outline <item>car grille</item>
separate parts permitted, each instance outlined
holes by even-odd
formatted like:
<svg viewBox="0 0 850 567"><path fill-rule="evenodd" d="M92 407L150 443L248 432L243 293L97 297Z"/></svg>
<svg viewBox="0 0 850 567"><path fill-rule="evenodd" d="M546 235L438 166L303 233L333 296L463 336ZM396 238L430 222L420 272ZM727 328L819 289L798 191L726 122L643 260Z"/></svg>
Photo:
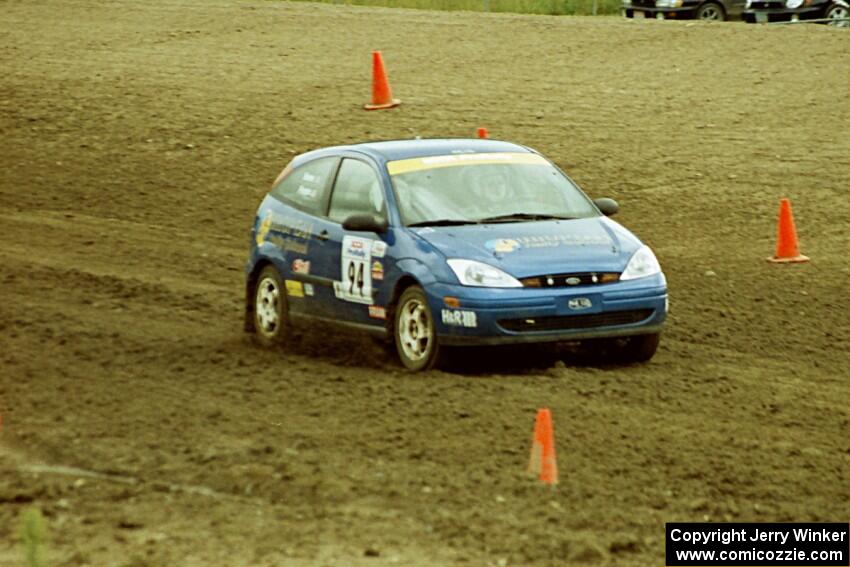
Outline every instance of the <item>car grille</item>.
<svg viewBox="0 0 850 567"><path fill-rule="evenodd" d="M634 7L642 7L655 8L655 0L633 0L632 5Z"/></svg>
<svg viewBox="0 0 850 567"><path fill-rule="evenodd" d="M551 275L546 275L527 277L520 280L524 287L543 288L574 287L580 285L596 285L608 283L613 283L619 281L620 273L615 273L581 272L583 273L574 273Z"/></svg>
<svg viewBox="0 0 850 567"><path fill-rule="evenodd" d="M564 330L584 329L637 323L648 318L654 313L654 309L642 309L640 310L631 310L582 315L554 316L499 320L498 324L506 330L514 332L534 332Z"/></svg>
<svg viewBox="0 0 850 567"><path fill-rule="evenodd" d="M750 9L783 9L786 5L782 2L778 2L766 0L767 1L753 1L750 5Z"/></svg>

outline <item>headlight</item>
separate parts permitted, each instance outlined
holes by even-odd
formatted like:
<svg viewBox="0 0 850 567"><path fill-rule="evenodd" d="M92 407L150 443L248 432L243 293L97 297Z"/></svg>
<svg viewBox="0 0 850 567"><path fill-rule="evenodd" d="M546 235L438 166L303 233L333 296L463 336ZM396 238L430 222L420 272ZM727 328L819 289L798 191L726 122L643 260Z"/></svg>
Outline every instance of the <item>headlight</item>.
<svg viewBox="0 0 850 567"><path fill-rule="evenodd" d="M794 9L798 8L803 4L803 0L786 0L786 7L790 9Z"/></svg>
<svg viewBox="0 0 850 567"><path fill-rule="evenodd" d="M661 7L676 8L682 6L682 0L656 0L656 7Z"/></svg>
<svg viewBox="0 0 850 567"><path fill-rule="evenodd" d="M661 272L660 264L654 254L648 246L643 246L634 253L620 277L620 281L636 279L656 274Z"/></svg>
<svg viewBox="0 0 850 567"><path fill-rule="evenodd" d="M495 287L500 288L523 287L520 282L508 274L490 265L475 261L462 259L450 259L446 261L455 274L462 285L482 287Z"/></svg>

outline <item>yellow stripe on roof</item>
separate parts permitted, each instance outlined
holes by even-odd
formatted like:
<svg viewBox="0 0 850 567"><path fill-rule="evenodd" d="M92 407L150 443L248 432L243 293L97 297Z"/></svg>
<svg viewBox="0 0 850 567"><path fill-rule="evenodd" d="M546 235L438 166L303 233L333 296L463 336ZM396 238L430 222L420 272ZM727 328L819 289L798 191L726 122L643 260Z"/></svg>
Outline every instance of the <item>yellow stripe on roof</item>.
<svg viewBox="0 0 850 567"><path fill-rule="evenodd" d="M416 171L449 167L469 165L504 164L543 165L549 165L548 161L540 155L532 153L470 153L468 154L457 154L433 156L392 161L387 163L387 168L390 175L397 175Z"/></svg>

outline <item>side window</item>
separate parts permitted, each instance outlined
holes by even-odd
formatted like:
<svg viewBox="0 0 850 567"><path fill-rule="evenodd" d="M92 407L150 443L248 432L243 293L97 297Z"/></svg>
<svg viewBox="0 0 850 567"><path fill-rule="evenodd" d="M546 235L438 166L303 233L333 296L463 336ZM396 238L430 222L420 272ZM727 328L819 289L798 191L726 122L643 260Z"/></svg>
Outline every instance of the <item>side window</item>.
<svg viewBox="0 0 850 567"><path fill-rule="evenodd" d="M310 214L323 216L329 179L337 159L329 156L329 158L321 158L307 163L295 169L280 181L272 190L271 194L282 201L292 205Z"/></svg>
<svg viewBox="0 0 850 567"><path fill-rule="evenodd" d="M353 159L344 159L340 167L331 197L330 208L328 216L331 220L341 223L352 214L370 214L378 218L385 218L385 211L383 191L377 174L373 168L364 162Z"/></svg>

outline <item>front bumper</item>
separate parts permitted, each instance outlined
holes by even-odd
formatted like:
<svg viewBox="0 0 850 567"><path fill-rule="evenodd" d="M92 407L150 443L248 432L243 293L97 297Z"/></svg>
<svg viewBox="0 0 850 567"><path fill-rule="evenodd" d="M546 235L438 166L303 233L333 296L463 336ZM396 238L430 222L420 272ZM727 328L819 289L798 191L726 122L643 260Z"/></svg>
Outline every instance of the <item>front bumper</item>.
<svg viewBox="0 0 850 567"><path fill-rule="evenodd" d="M660 332L667 316L668 295L665 278L660 274L632 281L554 289L511 288L505 289L481 288L439 283L432 284L425 287L440 342L447 345L469 345L554 342L603 337L625 336ZM459 301L459 307L447 307L446 296Z"/></svg>

